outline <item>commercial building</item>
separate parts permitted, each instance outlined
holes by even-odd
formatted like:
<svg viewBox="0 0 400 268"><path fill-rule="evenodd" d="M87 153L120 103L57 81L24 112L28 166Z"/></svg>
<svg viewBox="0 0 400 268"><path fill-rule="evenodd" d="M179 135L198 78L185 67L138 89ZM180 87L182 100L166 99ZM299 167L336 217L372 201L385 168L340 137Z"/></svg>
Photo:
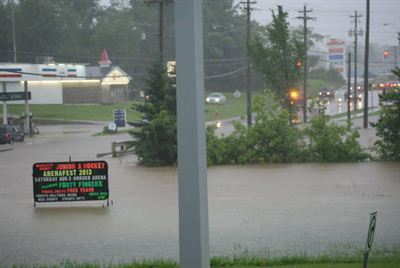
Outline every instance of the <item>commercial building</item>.
<svg viewBox="0 0 400 268"><path fill-rule="evenodd" d="M0 63L0 80L5 88L6 92L24 92L24 82L26 81L28 86L28 90L31 94L30 104L62 104L95 103L107 104L125 101L132 99L132 92L128 84L133 79L117 66L112 66L107 54L107 50L103 50L98 66L90 66L83 64L67 64L59 63L37 64L7 63ZM23 103L23 101L13 101L13 103Z"/></svg>

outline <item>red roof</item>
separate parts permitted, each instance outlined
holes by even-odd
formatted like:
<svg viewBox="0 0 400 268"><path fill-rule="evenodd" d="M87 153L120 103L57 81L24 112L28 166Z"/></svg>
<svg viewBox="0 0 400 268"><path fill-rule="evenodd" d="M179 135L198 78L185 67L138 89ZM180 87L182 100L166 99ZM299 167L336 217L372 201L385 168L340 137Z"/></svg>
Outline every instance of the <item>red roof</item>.
<svg viewBox="0 0 400 268"><path fill-rule="evenodd" d="M110 60L106 49L103 49L101 53L100 62L99 60L99 65L109 65L107 66L111 65L112 62Z"/></svg>

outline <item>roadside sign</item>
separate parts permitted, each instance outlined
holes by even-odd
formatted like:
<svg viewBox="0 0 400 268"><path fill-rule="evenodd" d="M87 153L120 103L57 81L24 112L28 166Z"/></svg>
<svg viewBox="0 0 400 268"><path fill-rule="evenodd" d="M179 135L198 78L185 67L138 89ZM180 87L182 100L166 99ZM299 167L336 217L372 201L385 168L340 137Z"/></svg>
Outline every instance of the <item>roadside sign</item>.
<svg viewBox="0 0 400 268"><path fill-rule="evenodd" d="M374 212L370 214L370 218L368 234L367 241L367 249L370 250L372 246L374 237L375 230L376 228L377 212Z"/></svg>
<svg viewBox="0 0 400 268"><path fill-rule="evenodd" d="M25 92L1 92L0 95L0 101L11 101L24 100L26 99L26 95ZM28 100L31 100L31 92L28 92Z"/></svg>
<svg viewBox="0 0 400 268"><path fill-rule="evenodd" d="M108 200L109 196L108 179L108 164L104 161L82 161L78 162L65 162L35 163L33 166L33 188L34 202L59 202L82 201L95 201Z"/></svg>
<svg viewBox="0 0 400 268"><path fill-rule="evenodd" d="M113 109L114 123L115 123L117 127L125 127L126 125L126 110L124 109L115 109L114 111Z"/></svg>

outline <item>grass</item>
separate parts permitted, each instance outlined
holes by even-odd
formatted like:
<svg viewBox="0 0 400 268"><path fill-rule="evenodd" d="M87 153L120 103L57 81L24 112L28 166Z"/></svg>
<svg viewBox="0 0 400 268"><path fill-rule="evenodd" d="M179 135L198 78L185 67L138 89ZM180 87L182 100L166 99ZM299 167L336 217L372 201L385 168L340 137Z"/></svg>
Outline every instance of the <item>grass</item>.
<svg viewBox="0 0 400 268"><path fill-rule="evenodd" d="M325 256L315 257L299 256L266 258L262 257L246 255L235 257L211 257L211 268L224 268L228 267L233 268L358 268L362 267L362 256L340 256L334 257ZM178 262L174 260L152 259L148 260L134 261L127 263L117 263L103 264L96 262L88 262L80 263L67 260L54 265L32 265L22 264L13 266L22 268L33 267L52 267L75 268L95 268L99 267L120 268L179 268ZM371 256L368 267L371 268L398 268L400 265L400 254L387 256Z"/></svg>
<svg viewBox="0 0 400 268"><path fill-rule="evenodd" d="M308 79L307 88L307 92L309 97L318 97L318 92L323 88L330 88L337 89L340 85L340 84L329 82L324 80L314 79ZM301 86L303 83L303 81L301 81Z"/></svg>
<svg viewBox="0 0 400 268"><path fill-rule="evenodd" d="M246 94L242 94L239 98L235 98L231 93L227 93L223 92L227 100L225 104L205 104L205 115L206 121L211 121L219 119L228 118L238 116L246 116ZM206 93L205 96L206 96L210 93Z"/></svg>
<svg viewBox="0 0 400 268"><path fill-rule="evenodd" d="M132 102L125 102L127 103L109 104L47 104L37 105L33 104L29 105L29 108L35 118L54 120L65 120L88 121L113 121L113 109L126 109L127 115L127 121L136 121L140 119L140 115L132 109ZM246 98L245 94L238 98L233 97L232 93L223 93L227 97L227 101L224 105L212 104L205 104L205 116L207 121L232 117L237 116L244 116L246 113ZM8 104L8 113L17 116L24 114L24 105ZM52 123L48 121L45 123Z"/></svg>
<svg viewBox="0 0 400 268"><path fill-rule="evenodd" d="M126 103L110 104L94 104L90 105L86 104L64 105L60 104L38 105L30 105L29 108L35 118L47 119L52 120L58 119L63 120L90 121L103 121L108 122L113 121L113 109L125 109L127 113L127 121L136 121L140 119L140 115L132 109L132 102L124 102ZM227 99L226 104L205 104L205 117L206 121L210 121L238 116L243 118L246 114L246 94L242 94L239 98L235 98L231 93L224 93ZM15 115L22 115L24 112L24 105L8 105L8 113ZM347 113L343 113L332 116L332 118L337 118L345 116ZM258 94L262 94L259 92L253 92L253 97ZM360 112L360 110L356 112L352 111L352 115ZM206 97L210 92L205 92ZM53 123L42 121L41 123Z"/></svg>
<svg viewBox="0 0 400 268"><path fill-rule="evenodd" d="M96 121L113 121L113 109L126 109L128 121L134 121L139 119L139 114L132 110L132 103L119 103L117 104L100 104L94 105L84 104L66 105L59 104L37 105L29 105L30 112L33 114L34 118L57 119L67 120ZM8 105L8 113L15 115L22 115L24 112L24 105Z"/></svg>

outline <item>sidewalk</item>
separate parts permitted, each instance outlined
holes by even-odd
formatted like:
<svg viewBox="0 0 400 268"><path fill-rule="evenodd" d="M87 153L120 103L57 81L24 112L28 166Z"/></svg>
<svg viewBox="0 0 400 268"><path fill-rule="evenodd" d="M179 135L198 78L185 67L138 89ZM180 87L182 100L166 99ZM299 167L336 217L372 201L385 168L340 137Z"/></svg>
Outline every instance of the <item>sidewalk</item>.
<svg viewBox="0 0 400 268"><path fill-rule="evenodd" d="M2 152L11 150L15 149L11 146L13 145L7 144L0 144L0 152Z"/></svg>

